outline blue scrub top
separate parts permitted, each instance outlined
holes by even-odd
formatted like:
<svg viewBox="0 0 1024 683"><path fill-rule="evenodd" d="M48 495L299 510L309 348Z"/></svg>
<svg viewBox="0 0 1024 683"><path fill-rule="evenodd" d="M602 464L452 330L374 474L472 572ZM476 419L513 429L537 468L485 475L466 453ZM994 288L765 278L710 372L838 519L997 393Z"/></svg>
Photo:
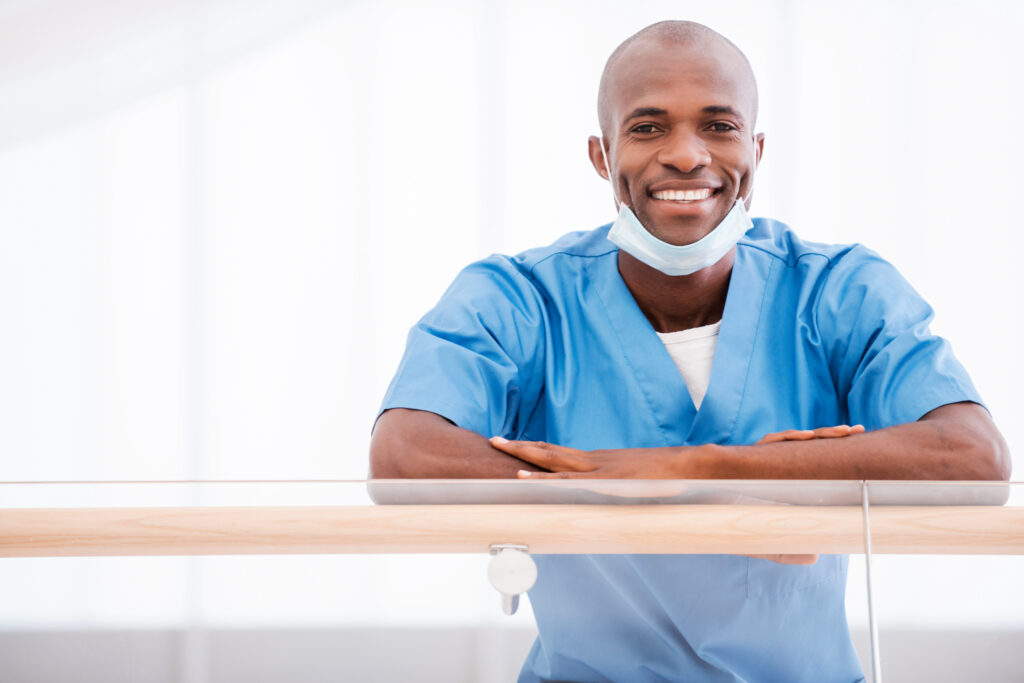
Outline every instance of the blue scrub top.
<svg viewBox="0 0 1024 683"><path fill-rule="evenodd" d="M861 423L869 430L915 421L939 405L981 399L946 341L929 333L932 310L890 264L860 245L840 246L803 242L776 220L757 219L737 248L707 394L697 411L679 371L618 274L618 248L606 239L608 227L567 235L550 246L511 257L495 255L465 268L436 305L410 332L406 352L380 410L400 407L431 411L483 436L545 441L583 449L753 443L769 432ZM849 637L844 608L846 557L823 556L812 566L785 566L744 557L715 555L538 556L539 579L529 594L540 632L519 681L855 681L864 679Z"/></svg>

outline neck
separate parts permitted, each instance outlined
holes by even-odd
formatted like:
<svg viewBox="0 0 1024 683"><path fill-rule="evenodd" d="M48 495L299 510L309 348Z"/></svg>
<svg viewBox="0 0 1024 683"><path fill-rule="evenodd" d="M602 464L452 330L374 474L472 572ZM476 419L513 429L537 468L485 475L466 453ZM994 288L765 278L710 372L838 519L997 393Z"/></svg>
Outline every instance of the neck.
<svg viewBox="0 0 1024 683"><path fill-rule="evenodd" d="M684 276L668 276L640 261L621 249L618 258L618 269L627 287L643 313L656 331L664 333L688 329L714 323L722 318L735 255L735 247L716 264Z"/></svg>

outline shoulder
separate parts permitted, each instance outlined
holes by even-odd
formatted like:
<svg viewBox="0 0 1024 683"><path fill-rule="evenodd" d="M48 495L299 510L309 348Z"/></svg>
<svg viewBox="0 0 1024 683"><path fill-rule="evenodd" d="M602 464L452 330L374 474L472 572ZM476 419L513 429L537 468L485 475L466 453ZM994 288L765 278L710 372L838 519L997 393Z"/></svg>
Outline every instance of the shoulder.
<svg viewBox="0 0 1024 683"><path fill-rule="evenodd" d="M579 262L616 253L619 248L606 239L611 224L608 224L592 230L571 232L564 235L550 245L525 251L510 258L511 262L525 272L533 272L539 267L567 262Z"/></svg>
<svg viewBox="0 0 1024 683"><path fill-rule="evenodd" d="M927 317L932 313L920 296L893 265L874 251L861 244L827 244L800 239L786 224L771 219L755 218L753 227L738 245L749 258L773 260L786 269L788 281L810 292L812 305L822 311L858 309L872 315L881 315L884 310L894 307L901 309L916 317Z"/></svg>
<svg viewBox="0 0 1024 683"><path fill-rule="evenodd" d="M580 271L584 263L607 256L614 256L619 249L606 238L611 224L591 230L567 233L549 245L527 250L513 256L495 254L467 266L460 275L459 279L469 278L478 280L483 277L493 281L517 282L523 284L532 283L540 287L541 282L552 277L567 278Z"/></svg>
<svg viewBox="0 0 1024 683"><path fill-rule="evenodd" d="M754 218L752 227L738 243L739 248L753 252L757 252L782 262L789 267L806 266L815 261L820 267L829 268L845 259L855 261L868 255L878 256L860 244L832 244L815 242L802 239L790 228L782 222L766 218Z"/></svg>
<svg viewBox="0 0 1024 683"><path fill-rule="evenodd" d="M905 282L895 267L873 250L859 243L841 244L821 243L802 239L784 223L766 218L754 218L754 225L738 244L738 248L744 250L748 256L758 256L776 261L781 265L796 272L799 277L817 279L823 282L829 281L840 286L854 282L872 283L876 285L897 284L904 286Z"/></svg>
<svg viewBox="0 0 1024 683"><path fill-rule="evenodd" d="M568 233L549 245L527 250L515 255L493 254L469 265L462 270L442 298L442 305L455 303L480 310L491 308L496 311L506 305L525 310L536 309L548 290L561 288L581 275L586 262L617 253L617 247L606 239L610 225L591 230Z"/></svg>

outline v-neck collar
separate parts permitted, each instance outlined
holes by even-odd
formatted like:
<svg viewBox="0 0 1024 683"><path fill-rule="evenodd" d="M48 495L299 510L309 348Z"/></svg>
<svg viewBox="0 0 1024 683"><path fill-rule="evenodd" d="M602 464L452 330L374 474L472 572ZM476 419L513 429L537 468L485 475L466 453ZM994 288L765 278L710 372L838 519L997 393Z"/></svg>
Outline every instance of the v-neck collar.
<svg viewBox="0 0 1024 683"><path fill-rule="evenodd" d="M618 272L617 257L592 261L595 267L610 268L611 272L592 278L610 321L619 339L624 360L635 378L665 445L692 445L727 442L734 429L744 395L747 375L774 261L758 250L746 248L741 244L737 248L708 387L699 412L695 407L683 378L657 334L640 309Z"/></svg>

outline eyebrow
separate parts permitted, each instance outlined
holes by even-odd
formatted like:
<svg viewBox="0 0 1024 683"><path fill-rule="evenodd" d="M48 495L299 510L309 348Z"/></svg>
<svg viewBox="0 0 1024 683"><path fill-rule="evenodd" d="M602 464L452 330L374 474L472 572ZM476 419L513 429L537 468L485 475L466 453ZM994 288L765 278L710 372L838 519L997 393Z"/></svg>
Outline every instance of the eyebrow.
<svg viewBox="0 0 1024 683"><path fill-rule="evenodd" d="M742 113L731 107L726 105L712 105L703 108L702 112L709 114L725 114L733 116L743 121L746 120Z"/></svg>
<svg viewBox="0 0 1024 683"><path fill-rule="evenodd" d="M632 111L624 120L625 123L635 118L640 118L650 116L663 116L668 114L667 110L655 107L641 107Z"/></svg>
<svg viewBox="0 0 1024 683"><path fill-rule="evenodd" d="M656 107L641 107L634 110L625 118L624 123L633 119L651 116L664 116L668 114L667 110ZM727 114L738 118L742 121L746 121L742 113L731 107L726 105L710 105L702 109L702 113L707 114Z"/></svg>

